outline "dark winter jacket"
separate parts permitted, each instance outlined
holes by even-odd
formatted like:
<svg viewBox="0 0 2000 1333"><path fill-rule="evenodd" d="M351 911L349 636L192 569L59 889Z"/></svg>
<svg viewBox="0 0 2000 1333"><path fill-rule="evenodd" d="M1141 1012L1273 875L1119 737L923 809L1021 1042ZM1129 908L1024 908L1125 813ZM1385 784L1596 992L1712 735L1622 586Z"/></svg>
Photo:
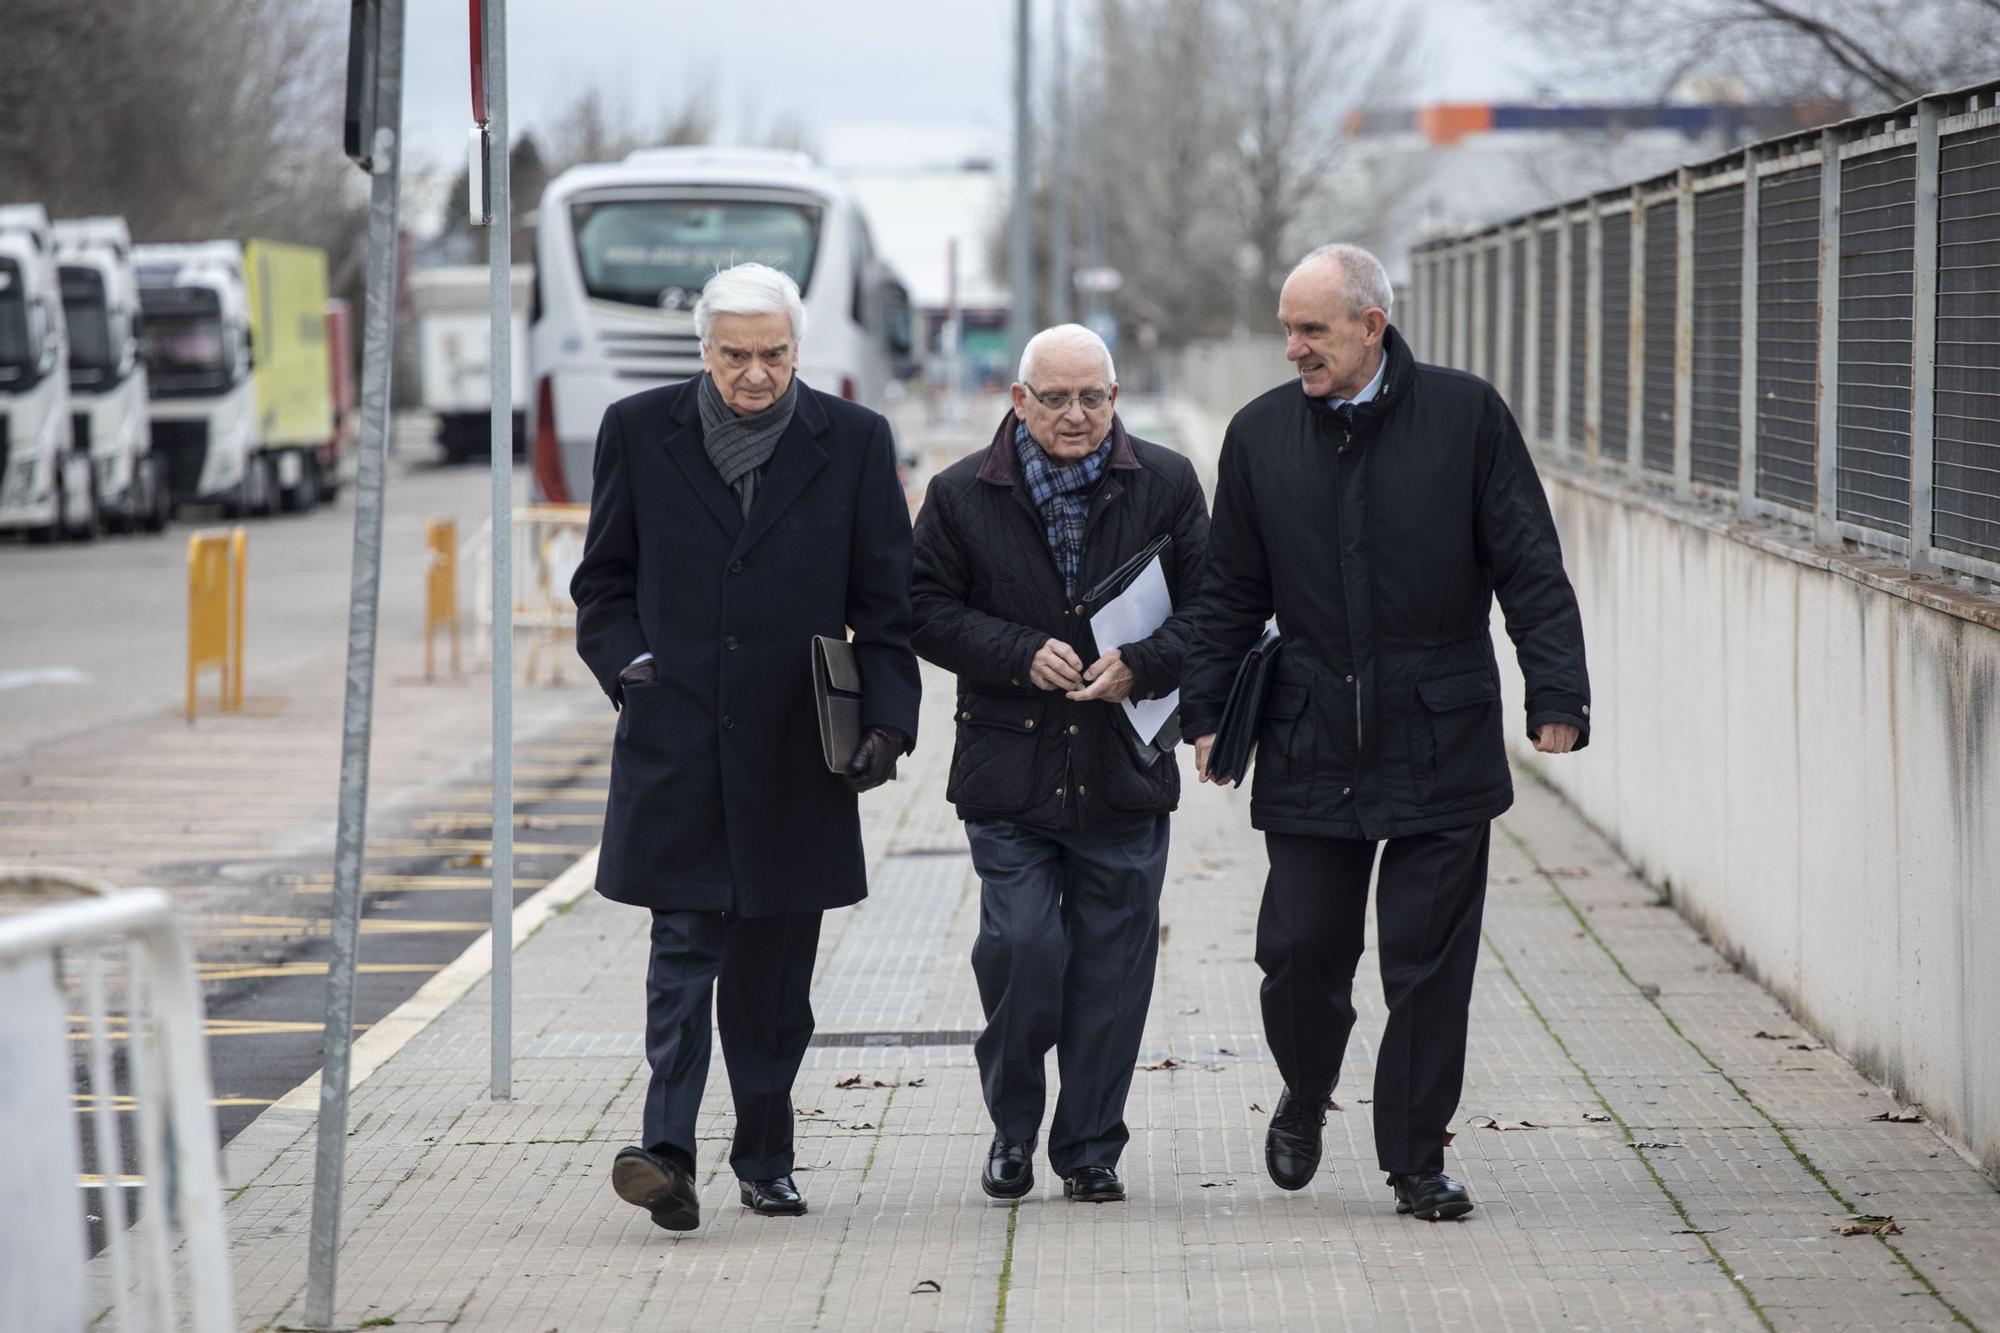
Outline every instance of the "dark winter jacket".
<svg viewBox="0 0 2000 1333"><path fill-rule="evenodd" d="M850 904L865 896L865 869L856 798L823 760L811 681L810 639L851 629L863 687L862 721L916 735L920 684L909 637L910 526L888 422L871 410L804 387L747 515L704 451L694 380L625 398L608 409L598 438L586 548L572 582L579 652L619 712L597 886L608 898L658 909L732 911L747 916L814 911ZM620 687L620 671L647 650L657 656L657 684Z"/></svg>
<svg viewBox="0 0 2000 1333"><path fill-rule="evenodd" d="M1173 535L1163 567L1177 610L1159 630L1139 643L1097 645L1084 606L1070 601L1015 453L1015 418L1010 412L987 449L960 461L934 478L915 526L914 643L919 655L957 674L956 743L946 793L963 818L999 818L1049 830L1125 820L1172 810L1179 800L1179 775L1171 748L1149 766L1140 763L1125 735L1130 729L1119 704L1078 703L1030 684L1030 663L1051 637L1070 645L1087 666L1114 646L1135 676L1133 699L1159 698L1178 688L1188 628L1187 607L1206 555L1206 502L1192 465L1177 453L1129 435L1114 415L1110 464L1092 497L1078 588L1090 589L1160 534Z"/></svg>
<svg viewBox="0 0 2000 1333"><path fill-rule="evenodd" d="M1385 339L1387 371L1378 396L1358 409L1350 436L1327 406L1289 382L1254 399L1233 418L1222 446L1210 555L1187 659L1182 730L1191 739L1214 731L1239 661L1274 612L1283 640L1258 741L1251 810L1254 826L1267 831L1378 839L1489 820L1512 804L1497 667L1488 624L1496 593L1526 680L1526 728L1569 722L1589 741L1589 695L1581 621L1547 500L1515 421L1494 388L1472 375L1417 362L1392 326Z"/></svg>

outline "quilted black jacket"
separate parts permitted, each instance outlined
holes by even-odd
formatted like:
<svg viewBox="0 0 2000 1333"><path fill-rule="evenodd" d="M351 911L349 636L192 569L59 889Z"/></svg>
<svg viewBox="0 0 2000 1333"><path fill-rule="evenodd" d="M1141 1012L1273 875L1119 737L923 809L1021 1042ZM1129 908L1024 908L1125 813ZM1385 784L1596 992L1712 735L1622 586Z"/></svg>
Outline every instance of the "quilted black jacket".
<svg viewBox="0 0 2000 1333"><path fill-rule="evenodd" d="M934 477L915 526L913 643L919 655L957 674L956 741L946 794L963 818L997 818L1053 830L1164 813L1179 803L1179 771L1171 748L1148 767L1136 760L1121 706L1100 702L1076 703L1030 684L1030 662L1050 637L1071 645L1087 666L1101 655L1081 606L1070 603L1014 450L1015 419L1010 411L989 446ZM1186 613L1205 562L1208 519L1204 496L1191 463L1173 451L1129 435L1114 415L1111 461L1092 498L1078 587L1092 587L1159 534L1173 534L1164 569L1177 611L1151 637L1119 648L1135 677L1134 698L1158 698L1178 688L1189 627Z"/></svg>

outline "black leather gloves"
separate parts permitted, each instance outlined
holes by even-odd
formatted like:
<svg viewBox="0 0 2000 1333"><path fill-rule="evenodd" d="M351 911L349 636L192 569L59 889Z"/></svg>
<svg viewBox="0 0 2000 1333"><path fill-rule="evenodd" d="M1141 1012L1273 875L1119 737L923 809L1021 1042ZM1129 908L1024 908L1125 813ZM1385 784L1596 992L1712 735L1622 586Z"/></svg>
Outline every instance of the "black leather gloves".
<svg viewBox="0 0 2000 1333"><path fill-rule="evenodd" d="M858 794L871 790L894 778L897 759L908 749L908 738L896 728L871 725L866 728L858 745L845 770L844 779L850 790Z"/></svg>
<svg viewBox="0 0 2000 1333"><path fill-rule="evenodd" d="M657 682L656 660L650 656L627 665L619 674L619 703L622 707L624 688L629 685L651 685Z"/></svg>

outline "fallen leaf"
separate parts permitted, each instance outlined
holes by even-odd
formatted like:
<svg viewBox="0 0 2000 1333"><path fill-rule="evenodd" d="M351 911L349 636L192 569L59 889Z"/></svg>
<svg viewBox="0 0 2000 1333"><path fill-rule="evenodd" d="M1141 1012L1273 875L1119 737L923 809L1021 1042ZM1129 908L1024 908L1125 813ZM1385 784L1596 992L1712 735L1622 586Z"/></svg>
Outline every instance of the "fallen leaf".
<svg viewBox="0 0 2000 1333"><path fill-rule="evenodd" d="M485 868L489 866L490 862L487 854L479 852L474 852L449 859L446 863L447 868Z"/></svg>
<svg viewBox="0 0 2000 1333"><path fill-rule="evenodd" d="M916 1283L911 1289L911 1294L922 1294L941 1293L942 1287L936 1280L924 1279Z"/></svg>
<svg viewBox="0 0 2000 1333"><path fill-rule="evenodd" d="M1142 1070L1153 1071L1172 1071L1182 1067L1180 1063L1171 1057L1168 1057L1156 1062L1142 1063L1137 1067Z"/></svg>
<svg viewBox="0 0 2000 1333"><path fill-rule="evenodd" d="M1252 1102L1249 1106L1250 1111L1261 1114L1265 1113L1265 1109L1260 1105Z"/></svg>
<svg viewBox="0 0 2000 1333"><path fill-rule="evenodd" d="M1159 944L1164 945L1168 942L1170 930L1170 925L1166 923L1162 923L1159 928L1158 937Z"/></svg>
<svg viewBox="0 0 2000 1333"><path fill-rule="evenodd" d="M1189 1016L1199 1014L1202 1010L1198 1007L1191 1007L1177 1011L1184 1016Z"/></svg>
<svg viewBox="0 0 2000 1333"><path fill-rule="evenodd" d="M1234 1180L1228 1180L1226 1181L1208 1181L1200 1182L1199 1188L1213 1188L1226 1185L1233 1186L1235 1182Z"/></svg>
<svg viewBox="0 0 2000 1333"><path fill-rule="evenodd" d="M1545 1128L1530 1121L1506 1122L1491 1116L1481 1115L1473 1118L1468 1122L1471 1128L1500 1130L1504 1131Z"/></svg>
<svg viewBox="0 0 2000 1333"><path fill-rule="evenodd" d="M861 1131L872 1130L878 1128L873 1122L858 1122L854 1124L841 1126L850 1130Z"/></svg>
<svg viewBox="0 0 2000 1333"><path fill-rule="evenodd" d="M1810 1052L1817 1048L1808 1043L1797 1043L1788 1047L1789 1050Z"/></svg>
<svg viewBox="0 0 2000 1333"><path fill-rule="evenodd" d="M1870 1122L1904 1123L1923 1123L1924 1117L1920 1112L1912 1110L1886 1112L1869 1117Z"/></svg>
<svg viewBox="0 0 2000 1333"><path fill-rule="evenodd" d="M1883 1237L1902 1234L1902 1230L1892 1217L1884 1215L1858 1214L1850 1216L1846 1221L1836 1224L1834 1228L1837 1234L1844 1236L1870 1235Z"/></svg>
<svg viewBox="0 0 2000 1333"><path fill-rule="evenodd" d="M1631 1141L1627 1146L1636 1149L1675 1149L1684 1147L1684 1144L1659 1141Z"/></svg>
<svg viewBox="0 0 2000 1333"><path fill-rule="evenodd" d="M1661 993L1661 989L1657 984L1646 983L1639 986L1641 994L1649 999L1657 999Z"/></svg>
<svg viewBox="0 0 2000 1333"><path fill-rule="evenodd" d="M1340 1104L1331 1097L1329 1097L1326 1104L1328 1110L1339 1112L1344 1109Z"/></svg>
<svg viewBox="0 0 2000 1333"><path fill-rule="evenodd" d="M909 1088L916 1088L925 1086L926 1079L920 1077L909 1081L905 1086Z"/></svg>
<svg viewBox="0 0 2000 1333"><path fill-rule="evenodd" d="M1450 1147L1453 1143L1455 1139L1455 1133L1448 1130L1443 1134L1443 1146Z"/></svg>
<svg viewBox="0 0 2000 1333"><path fill-rule="evenodd" d="M1755 1038L1767 1040L1790 1040L1794 1034L1786 1033L1774 1033L1764 1030L1760 1030L1753 1034Z"/></svg>
<svg viewBox="0 0 2000 1333"><path fill-rule="evenodd" d="M1681 1229L1670 1232L1671 1235L1707 1236L1729 1230L1727 1226L1709 1229Z"/></svg>
<svg viewBox="0 0 2000 1333"><path fill-rule="evenodd" d="M1229 1048L1222 1048L1218 1047L1218 1054L1228 1056L1232 1056L1237 1055L1235 1051Z"/></svg>
<svg viewBox="0 0 2000 1333"><path fill-rule="evenodd" d="M1585 1112L1583 1118L1587 1121L1597 1123L1608 1123L1614 1118L1610 1115L1602 1112Z"/></svg>
<svg viewBox="0 0 2000 1333"><path fill-rule="evenodd" d="M838 1089L850 1089L860 1087L863 1081L863 1075L856 1074L840 1080L834 1085Z"/></svg>

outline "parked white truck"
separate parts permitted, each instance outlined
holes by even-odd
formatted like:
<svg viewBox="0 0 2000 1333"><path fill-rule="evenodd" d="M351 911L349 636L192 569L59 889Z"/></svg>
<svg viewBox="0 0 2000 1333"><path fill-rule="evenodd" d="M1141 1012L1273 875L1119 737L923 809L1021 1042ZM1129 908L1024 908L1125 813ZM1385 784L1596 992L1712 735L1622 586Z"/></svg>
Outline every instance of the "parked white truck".
<svg viewBox="0 0 2000 1333"><path fill-rule="evenodd" d="M437 419L437 439L449 462L489 453L491 437L491 329L489 269L481 265L439 267L414 271L408 278L409 301L416 322L422 407ZM529 390L528 313L532 290L532 268L520 265L512 270L512 389L515 452L525 452Z"/></svg>
<svg viewBox="0 0 2000 1333"><path fill-rule="evenodd" d="M322 454L335 434L329 384L326 259L322 251L255 239L136 247L150 381L153 450L162 456L173 504L220 504L230 515L311 509L323 490Z"/></svg>
<svg viewBox="0 0 2000 1333"><path fill-rule="evenodd" d="M26 531L33 540L49 540L65 534L87 539L97 531L90 460L73 448L69 388L65 362L67 339L53 229L41 205L0 206L0 530Z"/></svg>
<svg viewBox="0 0 2000 1333"><path fill-rule="evenodd" d="M130 232L122 216L56 221L54 231L68 341L68 371L74 451L90 458L97 512L110 530L159 532L165 527L170 512L164 470L151 448L147 373L142 354L142 322Z"/></svg>

